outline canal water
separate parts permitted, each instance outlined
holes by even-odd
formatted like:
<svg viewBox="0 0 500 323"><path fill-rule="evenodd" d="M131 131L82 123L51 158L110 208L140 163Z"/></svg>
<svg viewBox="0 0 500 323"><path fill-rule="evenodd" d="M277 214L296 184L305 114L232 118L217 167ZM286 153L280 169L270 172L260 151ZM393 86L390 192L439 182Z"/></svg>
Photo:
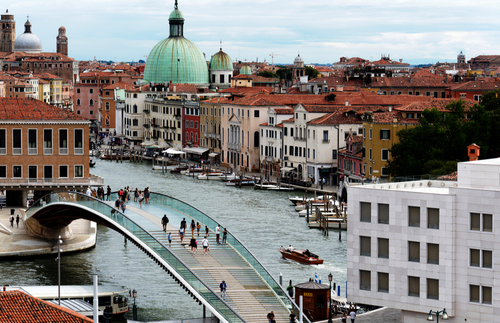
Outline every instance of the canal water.
<svg viewBox="0 0 500 323"><path fill-rule="evenodd" d="M235 235L259 260L278 281L281 272L285 288L291 278L294 284L305 282L317 274L324 283L328 283L328 273L333 274L333 281L341 286L341 295L345 297L346 279L346 231L341 232L341 242L337 231L330 231L330 237L325 237L318 229L309 229L304 218L299 218L287 196L304 194L300 192L275 192L229 187L218 181L202 181L182 175L152 171L150 163L111 162L98 160L91 173L105 178L105 185L110 185L113 191L125 186L142 189L149 187L152 191L166 194L178 198L208 214ZM62 285L77 284L92 284L92 275L97 274L101 285L120 286L137 290L138 320L146 321L202 317L202 306L197 305L161 268L131 243L125 243L123 236L103 226L99 226L96 247L88 251L61 256L61 281ZM12 285L57 285L57 264L54 255L40 258L0 261L0 283ZM307 248L324 259L324 265L310 266L283 259L277 249L290 244L299 248ZM125 317L132 318L131 311Z"/></svg>

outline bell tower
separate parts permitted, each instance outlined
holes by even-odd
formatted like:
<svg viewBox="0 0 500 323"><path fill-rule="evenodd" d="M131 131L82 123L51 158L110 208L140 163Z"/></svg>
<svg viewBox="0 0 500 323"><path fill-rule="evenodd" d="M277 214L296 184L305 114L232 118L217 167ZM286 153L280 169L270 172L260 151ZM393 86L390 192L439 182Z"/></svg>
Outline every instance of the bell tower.
<svg viewBox="0 0 500 323"><path fill-rule="evenodd" d="M14 52L15 38L15 26L14 15L8 14L8 10L6 10L6 13L1 15L0 26L0 52Z"/></svg>
<svg viewBox="0 0 500 323"><path fill-rule="evenodd" d="M61 26L58 31L59 33L56 39L57 49L57 53L64 54L62 55L68 56L68 39L66 35L66 28L62 26Z"/></svg>

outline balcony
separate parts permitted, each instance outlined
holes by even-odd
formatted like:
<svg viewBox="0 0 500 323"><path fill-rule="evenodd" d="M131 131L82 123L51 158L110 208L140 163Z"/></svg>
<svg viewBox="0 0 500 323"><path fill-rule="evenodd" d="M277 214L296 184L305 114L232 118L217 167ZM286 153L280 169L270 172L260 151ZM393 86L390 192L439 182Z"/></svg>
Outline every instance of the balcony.
<svg viewBox="0 0 500 323"><path fill-rule="evenodd" d="M306 138L304 137L294 137L294 140L297 141L306 141Z"/></svg>
<svg viewBox="0 0 500 323"><path fill-rule="evenodd" d="M68 153L68 148L59 148L59 155L67 155Z"/></svg>
<svg viewBox="0 0 500 323"><path fill-rule="evenodd" d="M53 149L51 148L43 148L43 154L46 155L52 155L53 153Z"/></svg>
<svg viewBox="0 0 500 323"><path fill-rule="evenodd" d="M84 149L82 148L74 148L74 154L77 155L83 155L84 153Z"/></svg>
<svg viewBox="0 0 500 323"><path fill-rule="evenodd" d="M7 153L7 149L5 148L0 148L0 155L6 155Z"/></svg>
<svg viewBox="0 0 500 323"><path fill-rule="evenodd" d="M31 155L37 155L38 153L38 152L37 148L28 148L28 154Z"/></svg>
<svg viewBox="0 0 500 323"><path fill-rule="evenodd" d="M150 114L150 111L148 110L144 110L143 113L146 114Z"/></svg>
<svg viewBox="0 0 500 323"><path fill-rule="evenodd" d="M22 153L22 148L13 148L13 155L21 155Z"/></svg>
<svg viewBox="0 0 500 323"><path fill-rule="evenodd" d="M90 178L0 178L0 186L8 186L31 187L56 186L58 187L71 186L91 186L104 185L104 178L90 174Z"/></svg>
<svg viewBox="0 0 500 323"><path fill-rule="evenodd" d="M241 145L238 143L228 143L227 145L228 149L232 150L241 151Z"/></svg>
<svg viewBox="0 0 500 323"><path fill-rule="evenodd" d="M144 128L148 128L149 130L150 126L149 124L144 124L143 126Z"/></svg>

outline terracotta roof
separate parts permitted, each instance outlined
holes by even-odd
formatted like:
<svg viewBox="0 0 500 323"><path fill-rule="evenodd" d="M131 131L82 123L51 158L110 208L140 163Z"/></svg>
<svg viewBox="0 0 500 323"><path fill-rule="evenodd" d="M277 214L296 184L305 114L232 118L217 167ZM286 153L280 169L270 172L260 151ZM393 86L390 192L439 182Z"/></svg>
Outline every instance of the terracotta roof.
<svg viewBox="0 0 500 323"><path fill-rule="evenodd" d="M119 89L123 89L127 90L127 88L131 89L131 85L128 84L123 82L117 82L119 83L111 84L102 87L103 90L114 90L118 88Z"/></svg>
<svg viewBox="0 0 500 323"><path fill-rule="evenodd" d="M169 83L169 88L171 92L178 93L197 93L197 90L195 85L193 84L186 84L188 83L179 84ZM175 87L175 92L174 89L174 85Z"/></svg>
<svg viewBox="0 0 500 323"><path fill-rule="evenodd" d="M275 114L292 114L293 116L294 112L293 109L289 108L276 108L273 110L277 113Z"/></svg>
<svg viewBox="0 0 500 323"><path fill-rule="evenodd" d="M62 323L78 323L87 322L92 323L92 320L71 310L65 308L39 299L20 291L2 291L0 294L0 322L39 323L51 323L55 322Z"/></svg>
<svg viewBox="0 0 500 323"><path fill-rule="evenodd" d="M64 78L48 73L43 73L39 74L35 74L35 76L37 76L42 79L62 79Z"/></svg>
<svg viewBox="0 0 500 323"><path fill-rule="evenodd" d="M457 181L458 179L458 172L454 172L452 173L447 175L441 176L436 179L441 180Z"/></svg>
<svg viewBox="0 0 500 323"><path fill-rule="evenodd" d="M484 80L472 81L461 84L459 84L451 90L456 91L494 91L500 89L500 83L498 82L494 82L494 80L490 80L486 79Z"/></svg>
<svg viewBox="0 0 500 323"><path fill-rule="evenodd" d="M349 112L354 112L360 108L344 107L342 108L335 108L327 114L315 119L308 122L308 124L313 125L324 125L345 124L362 124L362 121L358 114L350 116ZM366 111L366 108L363 108L363 111Z"/></svg>
<svg viewBox="0 0 500 323"><path fill-rule="evenodd" d="M50 52L35 53L15 52L4 56L5 60L10 62L17 61L24 61L35 62L46 61L66 63L69 62L75 62L75 60L65 55L58 53L48 53ZM51 59L56 56L56 59Z"/></svg>
<svg viewBox="0 0 500 323"><path fill-rule="evenodd" d="M251 77L254 83L277 83L279 82L279 78L270 78L256 75L252 75Z"/></svg>
<svg viewBox="0 0 500 323"><path fill-rule="evenodd" d="M86 119L73 113L32 98L20 99L22 98L0 98L0 120L72 120L85 121Z"/></svg>
<svg viewBox="0 0 500 323"><path fill-rule="evenodd" d="M409 104L399 107L395 108L395 110L400 111L421 112L427 109L429 110L435 108L440 111L446 112L446 105L459 100L453 98L441 99L437 99L433 98L425 102L413 102ZM465 109L466 111L478 102L468 99L459 99L465 103Z"/></svg>
<svg viewBox="0 0 500 323"><path fill-rule="evenodd" d="M243 74L238 74L240 75L233 76L232 79L253 79L252 76Z"/></svg>
<svg viewBox="0 0 500 323"><path fill-rule="evenodd" d="M389 123L393 124L395 119L396 123L403 124L419 124L419 120L417 119L409 119L403 118L401 113L397 111L387 111L385 112L381 112L373 113L373 123L382 123L386 124Z"/></svg>
<svg viewBox="0 0 500 323"><path fill-rule="evenodd" d="M255 87L232 87L224 89L219 91L221 93L241 93L242 95L245 93L251 93L264 92L269 93L274 92L274 88L272 87L261 87L257 86Z"/></svg>

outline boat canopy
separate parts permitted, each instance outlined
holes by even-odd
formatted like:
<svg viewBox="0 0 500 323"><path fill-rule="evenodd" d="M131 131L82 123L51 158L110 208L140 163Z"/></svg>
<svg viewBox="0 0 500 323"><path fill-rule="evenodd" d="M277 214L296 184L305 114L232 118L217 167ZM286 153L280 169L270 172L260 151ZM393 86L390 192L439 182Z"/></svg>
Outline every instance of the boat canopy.
<svg viewBox="0 0 500 323"><path fill-rule="evenodd" d="M287 172L297 169L294 167L283 167L282 166L281 171L286 172Z"/></svg>
<svg viewBox="0 0 500 323"><path fill-rule="evenodd" d="M185 152L177 150L170 148L161 152L164 153L165 153L173 155L184 155L185 153Z"/></svg>
<svg viewBox="0 0 500 323"><path fill-rule="evenodd" d="M211 153L210 152L209 157L215 157L219 155L219 153L217 153L213 152L215 153Z"/></svg>
<svg viewBox="0 0 500 323"><path fill-rule="evenodd" d="M209 148L193 147L186 147L182 150L186 153L190 153L198 155L201 155L206 152L209 151Z"/></svg>

